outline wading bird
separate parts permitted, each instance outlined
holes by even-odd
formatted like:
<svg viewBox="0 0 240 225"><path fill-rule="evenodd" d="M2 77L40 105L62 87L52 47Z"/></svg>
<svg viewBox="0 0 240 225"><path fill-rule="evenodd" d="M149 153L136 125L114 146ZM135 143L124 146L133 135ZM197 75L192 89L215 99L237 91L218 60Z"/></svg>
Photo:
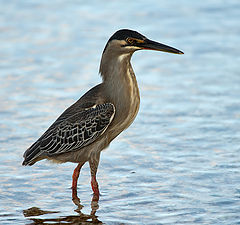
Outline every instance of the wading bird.
<svg viewBox="0 0 240 225"><path fill-rule="evenodd" d="M25 151L23 165L32 165L38 161L43 159L47 159L62 163L67 162L79 163L73 172L72 181L72 195L73 199L77 199L77 182L81 167L87 162L89 162L91 173L91 185L96 200L99 200L99 190L96 175L101 151L107 147L113 139L119 135L124 130L129 127L135 118L139 109L140 99L138 86L134 72L130 62L132 56L135 51L144 49L161 51L178 54L183 54L183 52L169 46L150 40L136 31L126 29L122 29L113 34L106 44L102 55L99 73L102 78L102 82L91 89L76 102L64 111L58 118L36 142Z"/></svg>

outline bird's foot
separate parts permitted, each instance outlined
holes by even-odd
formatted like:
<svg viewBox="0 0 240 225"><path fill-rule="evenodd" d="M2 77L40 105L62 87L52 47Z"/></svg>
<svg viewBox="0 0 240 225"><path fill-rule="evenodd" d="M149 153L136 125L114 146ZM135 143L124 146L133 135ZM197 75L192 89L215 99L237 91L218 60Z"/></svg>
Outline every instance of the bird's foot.
<svg viewBox="0 0 240 225"><path fill-rule="evenodd" d="M73 203L79 208L80 208L81 210L82 206L80 203L80 199L77 197L73 198L72 199Z"/></svg>
<svg viewBox="0 0 240 225"><path fill-rule="evenodd" d="M80 201L80 200L77 195L77 188L76 187L72 187L72 199L73 203L79 207L81 206Z"/></svg>
<svg viewBox="0 0 240 225"><path fill-rule="evenodd" d="M94 193L93 194L92 201L94 202L98 202L99 200L99 195L98 195Z"/></svg>

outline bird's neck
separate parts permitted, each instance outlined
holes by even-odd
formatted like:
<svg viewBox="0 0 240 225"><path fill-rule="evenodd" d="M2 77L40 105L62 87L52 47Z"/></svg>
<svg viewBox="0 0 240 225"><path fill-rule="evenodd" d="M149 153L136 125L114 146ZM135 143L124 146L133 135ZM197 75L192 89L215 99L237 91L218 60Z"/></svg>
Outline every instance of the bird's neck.
<svg viewBox="0 0 240 225"><path fill-rule="evenodd" d="M104 89L106 96L108 96L106 100L114 104L116 110L113 125L118 128L117 130L114 128L110 138L111 139L117 136L120 132L128 127L133 121L136 116L139 109L140 100L139 91L135 75L130 62L132 54L127 54L115 57L114 55L106 57L104 54L101 61L100 69L100 73L103 79L103 83Z"/></svg>
<svg viewBox="0 0 240 225"><path fill-rule="evenodd" d="M139 98L139 94L138 87L135 75L130 62L133 53L129 53L120 55L114 54L114 52L108 51L103 54L101 61L100 67L100 71L99 71L102 77L104 86L105 86L107 91L111 98L115 98L116 101L121 96L126 99L130 97L135 98Z"/></svg>
<svg viewBox="0 0 240 225"><path fill-rule="evenodd" d="M115 54L114 51L105 51L103 54L101 61L100 68L99 72L102 78L103 82L109 89L113 89L114 90L122 88L125 86L127 86L132 82L137 86L136 78L130 62L132 55L132 53L128 53L119 55L120 54Z"/></svg>
<svg viewBox="0 0 240 225"><path fill-rule="evenodd" d="M99 71L104 83L121 82L122 82L127 78L129 74L127 73L132 72L133 72L132 67L130 62L132 55L131 53L121 54L123 55L114 54L114 52L109 51L105 51L107 52L104 52L102 57L100 67L100 71Z"/></svg>

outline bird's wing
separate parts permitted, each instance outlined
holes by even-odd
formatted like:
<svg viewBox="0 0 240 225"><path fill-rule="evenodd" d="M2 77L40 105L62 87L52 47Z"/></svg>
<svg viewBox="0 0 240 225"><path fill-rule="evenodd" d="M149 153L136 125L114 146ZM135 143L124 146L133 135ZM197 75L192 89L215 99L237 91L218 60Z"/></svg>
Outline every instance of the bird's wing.
<svg viewBox="0 0 240 225"><path fill-rule="evenodd" d="M45 134L41 141L40 147L41 151L44 151L48 153L48 155L63 153L76 150L88 145L95 141L99 136L103 134L111 122L114 116L115 110L114 104L109 103L98 105L80 112L73 115L61 123L51 131Z"/></svg>
<svg viewBox="0 0 240 225"><path fill-rule="evenodd" d="M56 124L56 126L52 125L27 151L31 154L26 154L27 161L37 157L35 155L47 154L45 155L51 156L57 154L78 150L90 144L96 140L99 136L103 134L110 124L113 119L115 112L115 106L111 103L107 103L103 104L99 104L87 109L83 109L83 110L75 114L70 116L61 122ZM29 157L33 152L38 153L31 156L33 157Z"/></svg>

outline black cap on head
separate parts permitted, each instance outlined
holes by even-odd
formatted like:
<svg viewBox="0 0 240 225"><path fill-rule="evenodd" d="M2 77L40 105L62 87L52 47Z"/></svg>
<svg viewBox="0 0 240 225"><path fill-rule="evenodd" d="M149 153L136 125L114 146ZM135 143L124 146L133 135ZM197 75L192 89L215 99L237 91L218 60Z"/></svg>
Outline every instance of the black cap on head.
<svg viewBox="0 0 240 225"><path fill-rule="evenodd" d="M127 29L122 29L120 30L119 30L112 35L108 42L112 40L126 40L128 37L140 39L145 39L146 37L136 31L131 30Z"/></svg>

